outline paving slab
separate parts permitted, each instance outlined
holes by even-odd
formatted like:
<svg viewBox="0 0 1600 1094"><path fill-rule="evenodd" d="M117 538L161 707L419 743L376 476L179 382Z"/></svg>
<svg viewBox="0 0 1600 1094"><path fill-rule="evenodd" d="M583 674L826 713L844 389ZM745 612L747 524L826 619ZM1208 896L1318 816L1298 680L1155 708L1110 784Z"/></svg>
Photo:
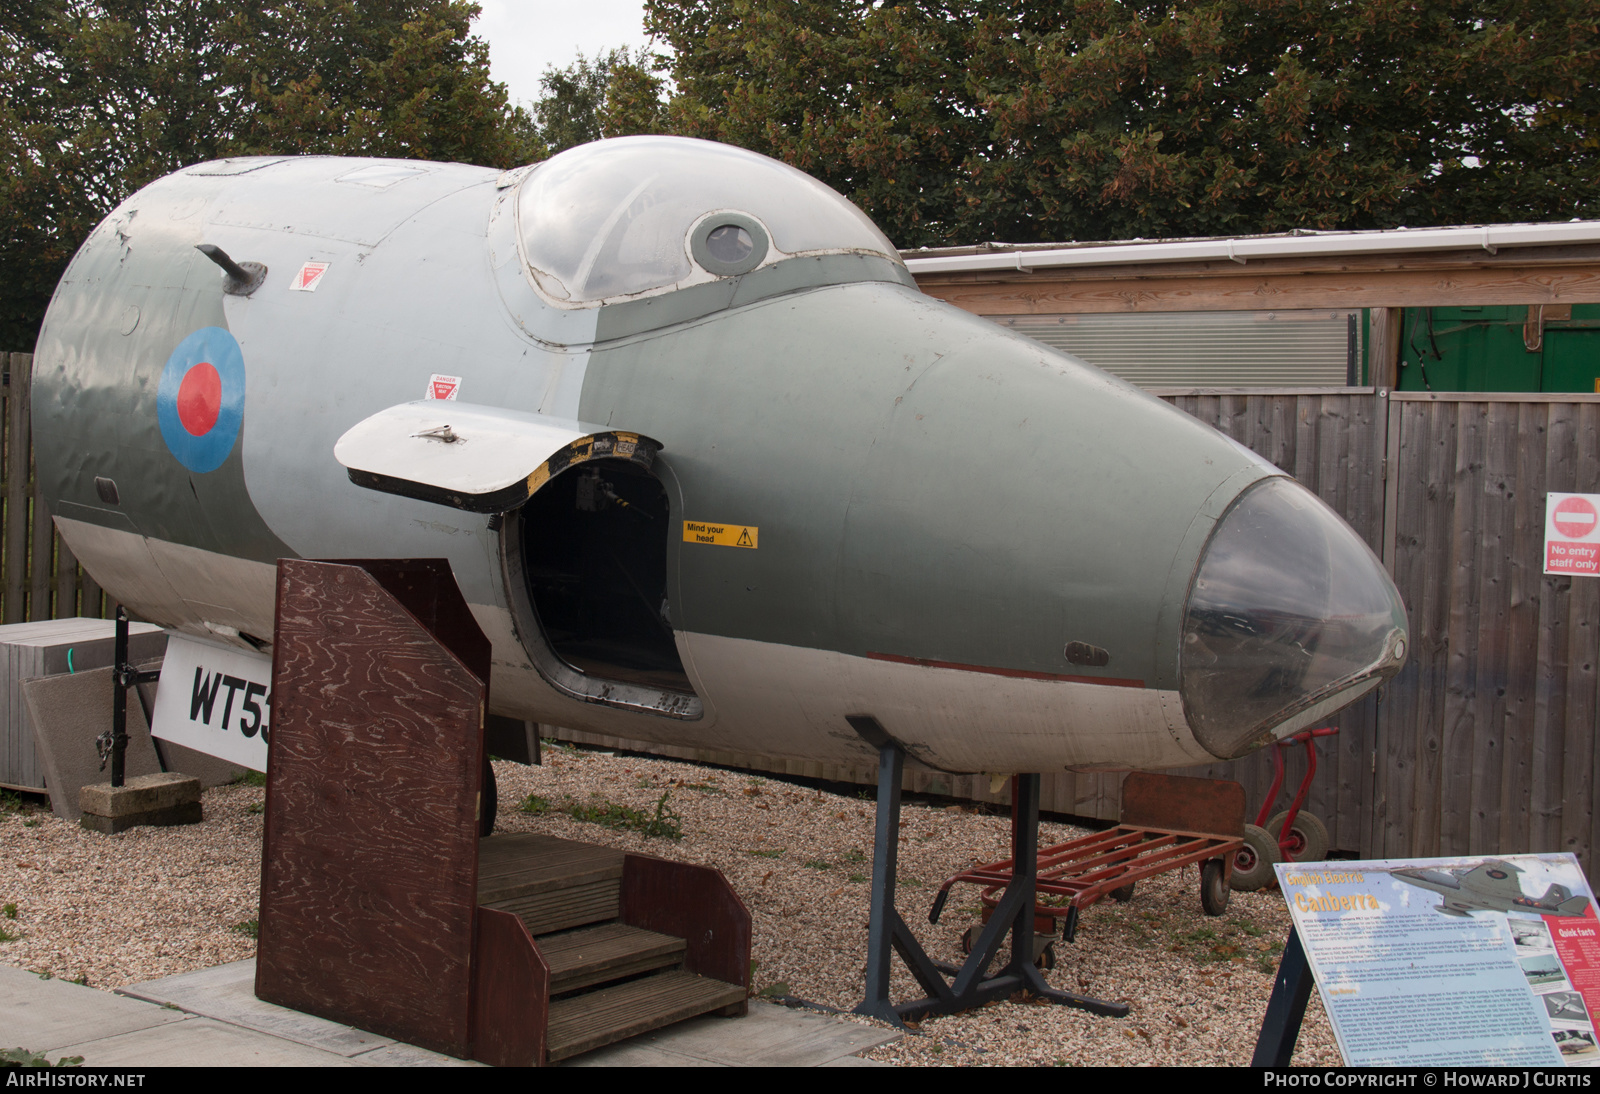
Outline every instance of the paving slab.
<svg viewBox="0 0 1600 1094"><path fill-rule="evenodd" d="M354 1056L397 1043L392 1039L260 1000L254 995L255 963L252 959L146 982L119 989L117 994L173 1007L347 1057Z"/></svg>
<svg viewBox="0 0 1600 1094"><path fill-rule="evenodd" d="M38 1052L100 1037L139 1031L179 1021L186 1017L181 1012L165 1009L68 982L41 978L38 974L10 966L0 965L0 1042L0 1048L24 1047Z"/></svg>
<svg viewBox="0 0 1600 1094"><path fill-rule="evenodd" d="M116 1036L99 1038L58 1048L49 1055L83 1056L84 1066L147 1067L269 1067L342 1067L363 1066L347 1057L211 1019L185 1015L182 1020Z"/></svg>
<svg viewBox="0 0 1600 1094"><path fill-rule="evenodd" d="M129 986L114 994L38 976L15 967L0 967L0 1047L23 1047L55 1057L78 1055L89 1065L133 1067L154 1066L482 1066L257 1000L253 995L254 961L245 961ZM878 1066L853 1054L896 1039L900 1034L814 1012L752 1000L749 1014L740 1018L698 1018L575 1058L565 1066Z"/></svg>
<svg viewBox="0 0 1600 1094"><path fill-rule="evenodd" d="M752 1000L747 1016L735 1019L712 1017L697 1018L574 1058L565 1066L765 1066L818 1067L849 1060L849 1066L875 1066L875 1062L861 1059L854 1054L899 1039L900 1033L861 1024L821 1013Z"/></svg>

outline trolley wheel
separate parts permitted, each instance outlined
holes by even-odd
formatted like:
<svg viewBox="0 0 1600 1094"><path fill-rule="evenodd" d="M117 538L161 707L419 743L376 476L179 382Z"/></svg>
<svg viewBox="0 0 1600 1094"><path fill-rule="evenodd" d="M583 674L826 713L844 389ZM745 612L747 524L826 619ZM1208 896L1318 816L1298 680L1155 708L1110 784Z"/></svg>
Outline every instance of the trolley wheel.
<svg viewBox="0 0 1600 1094"><path fill-rule="evenodd" d="M1246 824L1243 836L1244 844L1235 854L1234 866L1230 883L1232 889L1239 891L1255 891L1263 888L1272 881L1274 874L1273 865L1283 860L1276 839L1266 830L1256 825Z"/></svg>
<svg viewBox="0 0 1600 1094"><path fill-rule="evenodd" d="M1219 859L1209 859L1202 864L1200 875L1200 893L1203 910L1208 916L1219 916L1226 911L1231 894L1230 887L1224 877L1224 862Z"/></svg>
<svg viewBox="0 0 1600 1094"><path fill-rule="evenodd" d="M972 952L973 938L973 929L969 927L962 934L960 940L960 944L963 954L970 954Z"/></svg>
<svg viewBox="0 0 1600 1094"><path fill-rule="evenodd" d="M1053 970L1056 966L1055 944L1051 943L1045 947L1035 960L1036 967L1046 971Z"/></svg>
<svg viewBox="0 0 1600 1094"><path fill-rule="evenodd" d="M1285 859L1296 862L1317 862L1325 859L1331 846L1326 826L1316 815L1301 810L1288 834ZM1283 823L1289 814L1285 811L1273 817L1267 825L1268 830L1276 836L1282 836Z"/></svg>
<svg viewBox="0 0 1600 1094"><path fill-rule="evenodd" d="M1112 899L1120 903L1127 903L1132 899L1135 893L1136 886L1136 882L1131 882L1110 891L1109 894Z"/></svg>

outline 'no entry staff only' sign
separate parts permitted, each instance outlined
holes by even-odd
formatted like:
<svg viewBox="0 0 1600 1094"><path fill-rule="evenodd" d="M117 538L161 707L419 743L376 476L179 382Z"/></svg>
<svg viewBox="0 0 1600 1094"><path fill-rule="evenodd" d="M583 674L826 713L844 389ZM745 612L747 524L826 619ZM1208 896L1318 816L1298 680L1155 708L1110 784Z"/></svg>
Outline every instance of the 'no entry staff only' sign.
<svg viewBox="0 0 1600 1094"><path fill-rule="evenodd" d="M1548 497L1545 542L1545 574L1600 575L1600 494L1570 494L1550 493Z"/></svg>

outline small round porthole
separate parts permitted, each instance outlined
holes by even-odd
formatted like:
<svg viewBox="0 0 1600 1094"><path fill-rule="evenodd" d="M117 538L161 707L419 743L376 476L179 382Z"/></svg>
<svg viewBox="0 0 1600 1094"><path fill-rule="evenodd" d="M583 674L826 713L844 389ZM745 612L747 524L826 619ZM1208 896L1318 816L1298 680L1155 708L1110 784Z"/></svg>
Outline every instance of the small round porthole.
<svg viewBox="0 0 1600 1094"><path fill-rule="evenodd" d="M742 274L754 269L764 260L769 249L769 238L764 228L751 217L739 213L725 212L710 215L701 220L692 231L689 239L691 255L698 264L711 273L723 276Z"/></svg>

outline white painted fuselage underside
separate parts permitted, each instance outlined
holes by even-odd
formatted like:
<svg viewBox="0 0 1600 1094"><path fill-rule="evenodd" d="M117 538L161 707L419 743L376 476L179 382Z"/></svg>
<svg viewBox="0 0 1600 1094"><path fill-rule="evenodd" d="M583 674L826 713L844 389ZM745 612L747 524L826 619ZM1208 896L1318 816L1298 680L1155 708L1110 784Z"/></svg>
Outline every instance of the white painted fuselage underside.
<svg viewBox="0 0 1600 1094"><path fill-rule="evenodd" d="M680 657L707 711L702 719L687 721L575 700L556 691L541 678L517 638L508 612L496 605L469 605L494 648L490 706L496 713L646 742L769 757L848 763L876 759L876 751L854 732L846 718L869 714L917 758L945 770L964 772L1058 771L1068 767L1164 768L1214 761L1188 732L1176 693L909 664L798 646L686 632L676 634ZM216 639L234 629L263 637L272 635L275 567L152 539L76 520L57 518L62 536L97 580L141 616L173 629Z"/></svg>

